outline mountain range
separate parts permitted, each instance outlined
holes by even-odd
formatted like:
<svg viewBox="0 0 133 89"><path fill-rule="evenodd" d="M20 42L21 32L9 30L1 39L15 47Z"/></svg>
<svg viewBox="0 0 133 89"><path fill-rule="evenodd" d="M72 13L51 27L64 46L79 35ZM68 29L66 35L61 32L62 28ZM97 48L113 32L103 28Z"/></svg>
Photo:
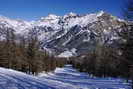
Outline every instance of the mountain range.
<svg viewBox="0 0 133 89"><path fill-rule="evenodd" d="M85 54L96 48L97 43L102 44L107 44L115 46L121 39L119 35L117 34L122 30L121 26L127 22L114 16L106 12L102 11L100 11L100 12L88 14L80 15L81 14L72 13L72 12L63 16L59 16L52 14L50 14L46 17L41 17L39 20L35 21L28 21L12 19L2 16L0 16L0 35L1 39L4 38L4 30L7 28L12 28L14 31L16 35L21 35L26 37L32 30L33 32L32 34L38 35L37 36L41 44L41 49L47 50L50 53L52 53L60 57L66 57L75 56L83 54Z"/></svg>

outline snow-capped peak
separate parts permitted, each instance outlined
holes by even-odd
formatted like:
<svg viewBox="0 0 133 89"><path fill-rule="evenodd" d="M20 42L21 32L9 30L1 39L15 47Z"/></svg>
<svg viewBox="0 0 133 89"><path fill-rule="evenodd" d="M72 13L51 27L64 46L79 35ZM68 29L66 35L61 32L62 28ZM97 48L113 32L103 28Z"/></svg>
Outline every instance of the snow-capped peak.
<svg viewBox="0 0 133 89"><path fill-rule="evenodd" d="M29 31L28 30L30 27L31 29L31 23L30 22L18 19L11 19L7 17L0 15L0 26L1 28L6 27L14 29L16 33L18 33L22 34Z"/></svg>
<svg viewBox="0 0 133 89"><path fill-rule="evenodd" d="M67 15L72 16L77 16L77 14L72 12L71 12Z"/></svg>
<svg viewBox="0 0 133 89"><path fill-rule="evenodd" d="M4 16L0 15L0 20L1 20L10 19Z"/></svg>
<svg viewBox="0 0 133 89"><path fill-rule="evenodd" d="M57 19L61 16L53 15L55 14L50 14L46 17L41 17L41 20L52 20Z"/></svg>
<svg viewBox="0 0 133 89"><path fill-rule="evenodd" d="M37 21L33 21L29 22L21 20L16 20L5 18L7 17L0 16L0 27L3 28L8 27L13 28L16 32L18 34L27 35L31 30L35 30L34 33L38 35L38 37L39 41L43 44L41 46L49 51L61 56L67 55L67 57L69 53L69 56L75 55L82 54L82 44L84 48L84 42L91 42L95 41L95 39L91 39L91 34L93 37L93 34L97 41L97 37L95 35L103 34L104 37L101 36L100 38L101 40L99 41L104 42L104 41L106 38L110 38L109 40L111 43L113 38L114 40L114 36L115 32L112 31L114 30L110 30L109 27L112 27L117 28L121 26L120 20L117 18L111 17L113 16L103 11L101 11L97 13L83 14L85 15L76 14L72 12L63 16L58 16L53 14L49 14L47 17L43 17L39 20ZM84 52L90 50L90 47L83 51ZM99 23L102 24L104 25L99 28ZM115 39L119 37L115 36ZM109 22L111 24L106 24ZM111 33L108 35L109 31ZM75 48L74 50L72 49ZM104 29L102 30L100 29ZM80 48L81 46L81 50ZM92 48L94 48L93 46ZM76 48L76 52L75 50ZM105 32L104 30L105 29Z"/></svg>
<svg viewBox="0 0 133 89"><path fill-rule="evenodd" d="M77 16L77 14L72 12L69 13L65 15L64 14L64 18Z"/></svg>
<svg viewBox="0 0 133 89"><path fill-rule="evenodd" d="M107 12L101 11L97 13L97 17L99 17L106 13Z"/></svg>

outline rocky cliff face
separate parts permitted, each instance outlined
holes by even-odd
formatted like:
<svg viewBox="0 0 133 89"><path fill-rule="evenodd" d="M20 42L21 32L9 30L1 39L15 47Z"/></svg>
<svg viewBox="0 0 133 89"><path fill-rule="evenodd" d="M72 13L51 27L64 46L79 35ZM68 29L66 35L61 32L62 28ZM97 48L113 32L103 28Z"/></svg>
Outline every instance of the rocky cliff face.
<svg viewBox="0 0 133 89"><path fill-rule="evenodd" d="M4 17L1 16L0 19L0 33L3 34L5 28L11 28L16 32L14 33L26 36L31 30L35 30L33 34L37 35L41 43L42 43L41 48L60 56L60 57L65 56L65 57L69 56L80 55L78 54L83 54L90 51L94 49L96 45L97 44L95 43L116 45L118 41L120 41L121 38L116 34L122 30L121 27L125 21L121 20L120 19L109 14L105 12L102 11L97 13L92 14L80 15L74 13L70 13L66 15L62 16L58 16L51 14L50 15L46 17L42 17L40 20L36 21L29 22L20 20L14 20Z"/></svg>

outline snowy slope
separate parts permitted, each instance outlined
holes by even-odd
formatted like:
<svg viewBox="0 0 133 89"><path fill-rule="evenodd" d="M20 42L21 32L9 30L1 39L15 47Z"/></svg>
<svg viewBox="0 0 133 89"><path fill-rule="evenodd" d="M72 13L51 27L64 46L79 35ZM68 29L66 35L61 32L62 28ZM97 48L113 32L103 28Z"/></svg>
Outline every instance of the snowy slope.
<svg viewBox="0 0 133 89"><path fill-rule="evenodd" d="M6 29L6 27L14 29L17 34L22 34L28 32L29 30L32 26L30 22L18 19L14 20L14 19L7 18L9 17L0 16L0 28L5 27Z"/></svg>
<svg viewBox="0 0 133 89"><path fill-rule="evenodd" d="M24 73L19 72L12 70L1 68L0 69L0 89L77 89L76 87L71 85L71 84L64 83L57 81L49 79L40 78L24 74Z"/></svg>
<svg viewBox="0 0 133 89"><path fill-rule="evenodd" d="M81 73L72 68L70 65L68 65L63 68L57 68L55 71L55 73L51 73L45 74L47 73L42 73L37 77L29 75L27 75L23 73L15 71L10 69L0 68L0 89L132 89L128 86L130 85L123 80L124 79L108 78L93 78L89 77L86 73Z"/></svg>
<svg viewBox="0 0 133 89"><path fill-rule="evenodd" d="M44 75L43 73L40 77L40 78L54 80L58 82L67 83L77 87L77 89L131 89L128 83L125 82L124 79L110 78L92 78L87 75L89 74L78 72L77 70L73 69L71 65L67 65L63 68L58 68L55 70L55 74Z"/></svg>

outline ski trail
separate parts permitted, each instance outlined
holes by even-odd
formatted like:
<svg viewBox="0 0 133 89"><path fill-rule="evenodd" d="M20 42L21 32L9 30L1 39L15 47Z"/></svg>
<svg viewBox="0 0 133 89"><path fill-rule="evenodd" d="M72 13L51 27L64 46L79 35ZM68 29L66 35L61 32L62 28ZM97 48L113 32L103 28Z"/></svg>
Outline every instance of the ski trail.
<svg viewBox="0 0 133 89"><path fill-rule="evenodd" d="M42 73L38 76L34 76L25 74L24 73L9 69L1 68L0 69L0 89L131 89L131 88L128 82L127 84L124 79L112 78L93 78L89 77L89 75L85 73L82 73L71 67L73 66L70 65L66 65L65 67L61 68L56 68L55 72L54 73L50 73L46 74L47 73Z"/></svg>
<svg viewBox="0 0 133 89"><path fill-rule="evenodd" d="M0 89L79 89L77 88L76 87L66 83L67 84L59 82L51 80L39 78L34 76L29 75L19 72L12 70L1 68L0 69Z"/></svg>
<svg viewBox="0 0 133 89"><path fill-rule="evenodd" d="M63 68L58 68L56 69L54 74L44 75L44 77L42 73L41 77L46 79L46 78L50 80L59 81L64 83L73 84L71 85L76 86L81 89L97 89L95 88L102 89L131 89L129 84L127 83L125 83L124 79L110 78L93 78L89 77L89 75L88 74L79 72L70 65L67 65Z"/></svg>

